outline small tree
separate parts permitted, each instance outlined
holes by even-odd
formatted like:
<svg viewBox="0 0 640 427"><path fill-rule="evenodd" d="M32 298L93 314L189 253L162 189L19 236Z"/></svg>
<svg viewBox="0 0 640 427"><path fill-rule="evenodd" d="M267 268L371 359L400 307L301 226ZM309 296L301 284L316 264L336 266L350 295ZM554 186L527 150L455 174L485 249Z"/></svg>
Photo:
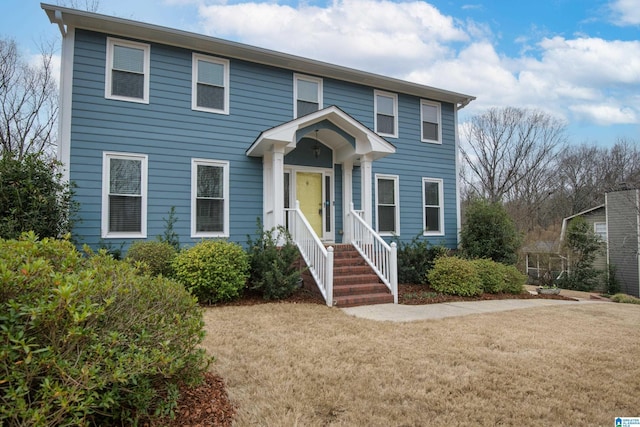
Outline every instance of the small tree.
<svg viewBox="0 0 640 427"><path fill-rule="evenodd" d="M513 222L502 205L496 202L492 203L481 199L472 202L466 213L466 221L461 232L461 244L463 254L469 258L488 258L501 263L514 265L517 260L517 252L521 243L521 238Z"/></svg>
<svg viewBox="0 0 640 427"><path fill-rule="evenodd" d="M20 158L12 153L6 152L0 159L0 237L7 239L17 238L22 232L32 231L41 238L50 237L59 237L71 231L76 206L72 199L72 191L71 186L63 181L59 162L47 159L41 154L29 153Z"/></svg>
<svg viewBox="0 0 640 427"><path fill-rule="evenodd" d="M566 288L587 291L592 290L597 286L601 272L593 267L593 263L597 255L601 250L601 242L598 236L594 232L591 227L583 217L576 217L568 224L565 242L565 247L568 252L570 263L569 274L561 281L560 286Z"/></svg>

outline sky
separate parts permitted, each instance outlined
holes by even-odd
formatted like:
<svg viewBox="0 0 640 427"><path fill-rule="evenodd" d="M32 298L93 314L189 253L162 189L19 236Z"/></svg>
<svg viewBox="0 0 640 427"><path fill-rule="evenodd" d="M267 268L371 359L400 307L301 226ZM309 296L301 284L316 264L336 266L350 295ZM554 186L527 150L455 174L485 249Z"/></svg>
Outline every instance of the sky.
<svg viewBox="0 0 640 427"><path fill-rule="evenodd" d="M99 13L200 33L406 80L478 97L459 113L461 122L492 107L515 107L539 109L566 122L569 142L576 144L586 143L606 147L621 139L640 144L640 0L441 0L419 1L341 0L263 1L221 0L97 0ZM0 37L15 39L25 56L36 55L42 42L60 42L58 27L50 23L37 0L0 0L3 12L0 16ZM49 0L54 4L83 6L96 0Z"/></svg>

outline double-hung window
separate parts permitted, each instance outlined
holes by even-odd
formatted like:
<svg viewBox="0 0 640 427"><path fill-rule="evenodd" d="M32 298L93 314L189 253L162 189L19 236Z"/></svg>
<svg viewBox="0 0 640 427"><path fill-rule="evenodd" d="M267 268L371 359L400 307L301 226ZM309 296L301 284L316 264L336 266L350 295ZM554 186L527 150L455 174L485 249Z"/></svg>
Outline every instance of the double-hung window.
<svg viewBox="0 0 640 427"><path fill-rule="evenodd" d="M229 162L200 159L192 159L192 196L191 219L191 237L229 237Z"/></svg>
<svg viewBox="0 0 640 427"><path fill-rule="evenodd" d="M606 222L595 222L594 225L594 231L597 236L602 240L600 241L606 242L607 240L607 226Z"/></svg>
<svg viewBox="0 0 640 427"><path fill-rule="evenodd" d="M400 235L399 225L398 180L398 176L392 175L384 175L376 174L376 208L377 206L376 219L377 231L382 235Z"/></svg>
<svg viewBox="0 0 640 427"><path fill-rule="evenodd" d="M229 110L229 61L224 59L216 58L194 53L192 65L192 109L197 110L224 114L228 114Z"/></svg>
<svg viewBox="0 0 640 427"><path fill-rule="evenodd" d="M295 74L294 77L294 118L300 117L322 109L322 79Z"/></svg>
<svg viewBox="0 0 640 427"><path fill-rule="evenodd" d="M375 103L374 107L375 113L375 130L377 134L393 137L398 137L398 104L397 95L380 91L374 91Z"/></svg>
<svg viewBox="0 0 640 427"><path fill-rule="evenodd" d="M421 138L422 142L437 143L441 143L441 111L440 104L424 100L421 100Z"/></svg>
<svg viewBox="0 0 640 427"><path fill-rule="evenodd" d="M443 182L441 179L429 178L423 178L423 213L424 235L444 235L444 230L443 193Z"/></svg>
<svg viewBox="0 0 640 427"><path fill-rule="evenodd" d="M148 159L146 155L136 154L104 152L103 157L102 223L102 238L146 238L147 197L147 165Z"/></svg>
<svg viewBox="0 0 640 427"><path fill-rule="evenodd" d="M123 100L127 101L145 103L149 103L150 46L145 44L111 38L107 38L107 51L105 96L109 99Z"/></svg>

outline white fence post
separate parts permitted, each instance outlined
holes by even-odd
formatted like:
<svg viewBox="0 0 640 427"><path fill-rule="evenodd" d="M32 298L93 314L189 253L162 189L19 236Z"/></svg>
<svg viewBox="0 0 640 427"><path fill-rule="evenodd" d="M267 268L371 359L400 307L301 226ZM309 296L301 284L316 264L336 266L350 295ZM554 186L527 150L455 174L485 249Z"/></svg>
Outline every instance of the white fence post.
<svg viewBox="0 0 640 427"><path fill-rule="evenodd" d="M390 260L390 276L392 287L392 292L394 296L394 304L398 304L398 283L397 260L397 246L395 242L392 242L390 246L391 247Z"/></svg>
<svg viewBox="0 0 640 427"><path fill-rule="evenodd" d="M327 253L325 269L325 273L326 293L327 297L326 299L326 303L329 307L333 307L333 276L334 254L334 249L332 246L327 248Z"/></svg>

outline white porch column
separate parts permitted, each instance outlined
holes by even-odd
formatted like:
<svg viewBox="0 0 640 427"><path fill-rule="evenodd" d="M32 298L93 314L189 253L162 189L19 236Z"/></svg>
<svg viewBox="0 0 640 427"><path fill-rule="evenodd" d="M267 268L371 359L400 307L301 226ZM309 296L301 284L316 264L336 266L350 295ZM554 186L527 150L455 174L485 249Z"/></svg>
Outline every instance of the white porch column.
<svg viewBox="0 0 640 427"><path fill-rule="evenodd" d="M372 161L370 155L363 155L361 158L361 208L364 212L364 219L368 225L373 226L372 221Z"/></svg>
<svg viewBox="0 0 640 427"><path fill-rule="evenodd" d="M273 153L269 151L265 151L263 158L263 227L268 230L275 226L273 214L274 210L273 181Z"/></svg>
<svg viewBox="0 0 640 427"><path fill-rule="evenodd" d="M274 224L271 226L285 226L284 199L284 146L279 146L274 144L273 148L272 163L272 171L273 175L272 182L273 186L271 191L273 195L273 216Z"/></svg>
<svg viewBox="0 0 640 427"><path fill-rule="evenodd" d="M343 196L342 200L343 210L343 243L351 243L352 234L350 228L351 220L349 216L350 207L353 201L353 161L350 159L344 161L342 166L343 176L343 190L342 188Z"/></svg>

